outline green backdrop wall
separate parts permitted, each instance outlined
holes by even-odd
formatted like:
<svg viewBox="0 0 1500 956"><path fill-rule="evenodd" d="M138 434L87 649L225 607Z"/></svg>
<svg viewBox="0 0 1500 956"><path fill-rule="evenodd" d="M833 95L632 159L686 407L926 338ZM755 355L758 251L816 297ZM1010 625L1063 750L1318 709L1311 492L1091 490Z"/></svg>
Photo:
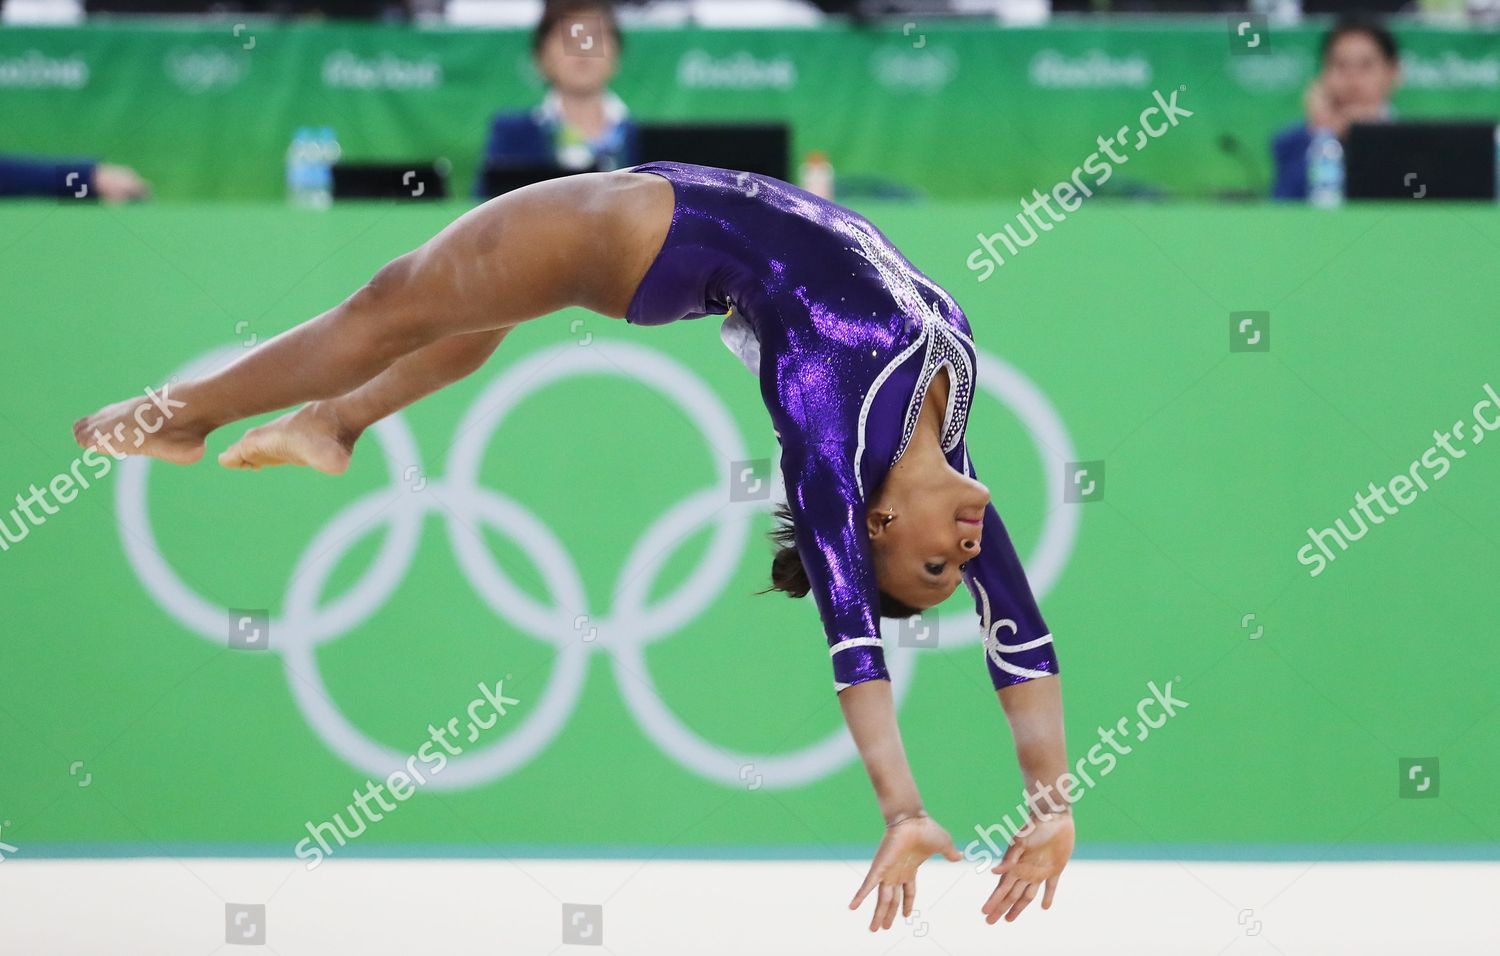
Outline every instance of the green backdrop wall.
<svg viewBox="0 0 1500 956"><path fill-rule="evenodd" d="M824 758L794 787L765 758L730 781L700 772L738 752L786 757L840 732L826 649L811 604L755 594L768 568L764 510L714 512L753 533L727 550L727 580L683 587L719 547L706 526L653 540L646 532L697 494L718 494L732 460L769 458L776 448L752 381L706 320L645 331L576 311L522 327L480 373L403 414L412 447L368 437L342 479L289 470L242 475L213 466L114 470L0 554L0 820L17 854L291 852L308 822L329 819L372 774L349 739L408 755L495 680L519 703L467 756L556 722L525 759L415 796L349 848L349 853L788 853L824 855L874 843L881 825L858 763ZM1500 444L1474 444L1441 481L1314 576L1295 557L1309 529L1330 526L1368 484L1400 473L1500 380L1495 312L1500 215L1470 208L1248 209L1086 207L981 285L963 265L978 232L996 229L1015 209L1001 202L864 208L971 316L980 346L1036 386L1073 446L1038 445L1014 408L986 392L976 399L969 443L1032 570L1048 521L1077 520L1077 535L1042 603L1060 646L1074 759L1166 681L1189 706L1121 759L1079 805L1082 853L1494 856L1499 840L1494 579ZM74 417L156 382L199 355L260 340L339 300L380 265L442 227L457 208L364 208L300 214L270 204L108 209L25 203L0 210L6 373L0 380L0 487L7 499L70 469ZM1020 788L1006 729L988 682L963 594L938 616L940 644L894 660L908 749L929 809L963 841L1013 808ZM274 621L271 653L227 648L229 609L260 609L331 638L300 658ZM533 634L524 606L553 607L548 576L571 564L590 620ZM678 402L631 378L666 360L709 392L687 406L728 428L711 442ZM1044 470L1071 454L1106 463L1103 500L1068 505ZM627 694L655 694L708 754L671 752L633 714ZM1268 310L1269 352L1230 352L1231 311ZM1402 759L1442 772L1436 799L1401 799ZM475 575L464 554L491 554L525 599ZM557 547L520 546L504 520L541 521ZM146 581L140 557L156 555L194 599ZM621 575L636 548L666 563L640 583ZM490 438L465 416L519 399ZM609 654L649 631L658 638L615 666ZM484 494L459 488L466 446ZM623 617L631 584L646 584L634 622ZM559 375L587 353L603 372ZM196 599L210 612L202 627L179 611ZM381 565L386 546L411 564ZM211 456L239 430L213 437Z"/></svg>
<svg viewBox="0 0 1500 956"><path fill-rule="evenodd" d="M1275 29L1253 55L1235 54L1223 21L1199 23L1002 29L918 24L915 29L780 31L633 30L617 89L642 120L782 118L794 124L796 155L822 148L844 176L887 179L941 197L1012 196L1055 183L1096 149L1095 138L1132 122L1157 91L1177 90L1195 118L1172 132L1182 152L1146 151L1109 184L1113 192L1194 195L1267 190L1269 134L1301 115L1301 94L1315 68L1316 28ZM540 96L524 34L359 25L224 24L0 30L0 150L100 155L139 167L163 197L279 198L285 150L297 125L332 124L349 159L399 161L448 156L459 192L470 192L490 116L499 109L529 108ZM1407 81L1395 104L1409 116L1500 114L1500 33L1402 29Z"/></svg>

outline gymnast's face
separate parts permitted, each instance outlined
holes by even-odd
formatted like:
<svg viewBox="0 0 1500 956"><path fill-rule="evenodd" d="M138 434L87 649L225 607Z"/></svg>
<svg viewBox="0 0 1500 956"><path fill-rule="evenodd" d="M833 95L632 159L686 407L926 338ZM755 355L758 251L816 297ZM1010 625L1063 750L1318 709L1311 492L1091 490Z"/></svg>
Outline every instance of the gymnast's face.
<svg viewBox="0 0 1500 956"><path fill-rule="evenodd" d="M550 85L563 94L579 96L596 95L605 89L614 76L619 62L619 46L614 33L606 23L604 9L584 8L562 20L552 29L536 54L536 62L539 70Z"/></svg>
<svg viewBox="0 0 1500 956"><path fill-rule="evenodd" d="M878 585L883 592L916 609L925 610L946 600L959 586L964 565L980 553L981 530L990 495L985 485L956 471L942 462L921 472L892 472L866 516Z"/></svg>

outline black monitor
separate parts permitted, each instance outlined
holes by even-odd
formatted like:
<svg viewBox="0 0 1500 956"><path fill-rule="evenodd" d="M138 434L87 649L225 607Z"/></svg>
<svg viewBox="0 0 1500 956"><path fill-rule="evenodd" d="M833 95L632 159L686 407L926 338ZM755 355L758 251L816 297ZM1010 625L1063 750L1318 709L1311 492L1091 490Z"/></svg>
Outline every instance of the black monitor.
<svg viewBox="0 0 1500 956"><path fill-rule="evenodd" d="M790 130L786 123L663 123L643 124L640 129L640 157L642 162L670 161L740 170L786 180L790 179Z"/></svg>
<svg viewBox="0 0 1500 956"><path fill-rule="evenodd" d="M333 166L332 194L336 200L369 200L430 201L446 199L448 195L447 163L427 160L403 163L339 163Z"/></svg>
<svg viewBox="0 0 1500 956"><path fill-rule="evenodd" d="M1345 148L1346 194L1349 199L1390 200L1496 200L1496 124L1492 121L1446 121L1357 124L1350 127Z"/></svg>
<svg viewBox="0 0 1500 956"><path fill-rule="evenodd" d="M479 177L479 193L484 198L491 198L529 185L582 172L591 172L595 169L575 170L564 169L553 164L490 164L483 168Z"/></svg>

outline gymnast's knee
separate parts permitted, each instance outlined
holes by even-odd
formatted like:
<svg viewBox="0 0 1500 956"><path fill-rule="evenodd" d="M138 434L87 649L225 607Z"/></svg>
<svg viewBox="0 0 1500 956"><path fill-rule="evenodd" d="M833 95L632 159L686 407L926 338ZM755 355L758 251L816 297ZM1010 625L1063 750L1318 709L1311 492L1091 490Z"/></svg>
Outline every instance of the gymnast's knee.
<svg viewBox="0 0 1500 956"><path fill-rule="evenodd" d="M362 311L383 312L399 307L410 298L413 275L415 271L414 253L407 253L391 261L381 268L358 290L349 298L348 303L351 307Z"/></svg>
<svg viewBox="0 0 1500 956"><path fill-rule="evenodd" d="M357 324L356 328L396 350L408 350L446 334L438 326L440 318L432 307L433 298L423 294L417 278L416 252L398 257L379 269L365 284L345 301L343 307Z"/></svg>

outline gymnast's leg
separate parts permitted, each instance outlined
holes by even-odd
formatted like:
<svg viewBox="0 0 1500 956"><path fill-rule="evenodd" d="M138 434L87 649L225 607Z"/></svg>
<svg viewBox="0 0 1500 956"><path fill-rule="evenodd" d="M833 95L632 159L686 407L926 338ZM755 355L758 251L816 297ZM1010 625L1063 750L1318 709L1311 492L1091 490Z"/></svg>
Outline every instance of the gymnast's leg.
<svg viewBox="0 0 1500 956"><path fill-rule="evenodd" d="M372 410L399 401L383 415L467 373L470 361L487 358L509 327L574 305L611 316L620 317L668 231L673 205L671 186L658 177L625 172L568 177L519 190L473 209L416 250L384 266L369 283L338 306L270 340L217 373L170 389L172 416L157 432L120 444L143 401L134 398L107 407L73 425L78 444L118 453L151 455L182 464L198 460L208 433L234 421L297 404L351 397L351 407ZM320 455L312 465L340 471L335 459ZM358 396L357 390L390 372L384 383Z"/></svg>
<svg viewBox="0 0 1500 956"><path fill-rule="evenodd" d="M373 379L348 394L330 400L314 401L267 424L252 429L219 456L219 464L232 469L255 469L279 465L304 465L329 474L341 474L347 469L354 445L367 428L401 408L478 370L492 354L511 329L507 328L449 336L403 357Z"/></svg>

